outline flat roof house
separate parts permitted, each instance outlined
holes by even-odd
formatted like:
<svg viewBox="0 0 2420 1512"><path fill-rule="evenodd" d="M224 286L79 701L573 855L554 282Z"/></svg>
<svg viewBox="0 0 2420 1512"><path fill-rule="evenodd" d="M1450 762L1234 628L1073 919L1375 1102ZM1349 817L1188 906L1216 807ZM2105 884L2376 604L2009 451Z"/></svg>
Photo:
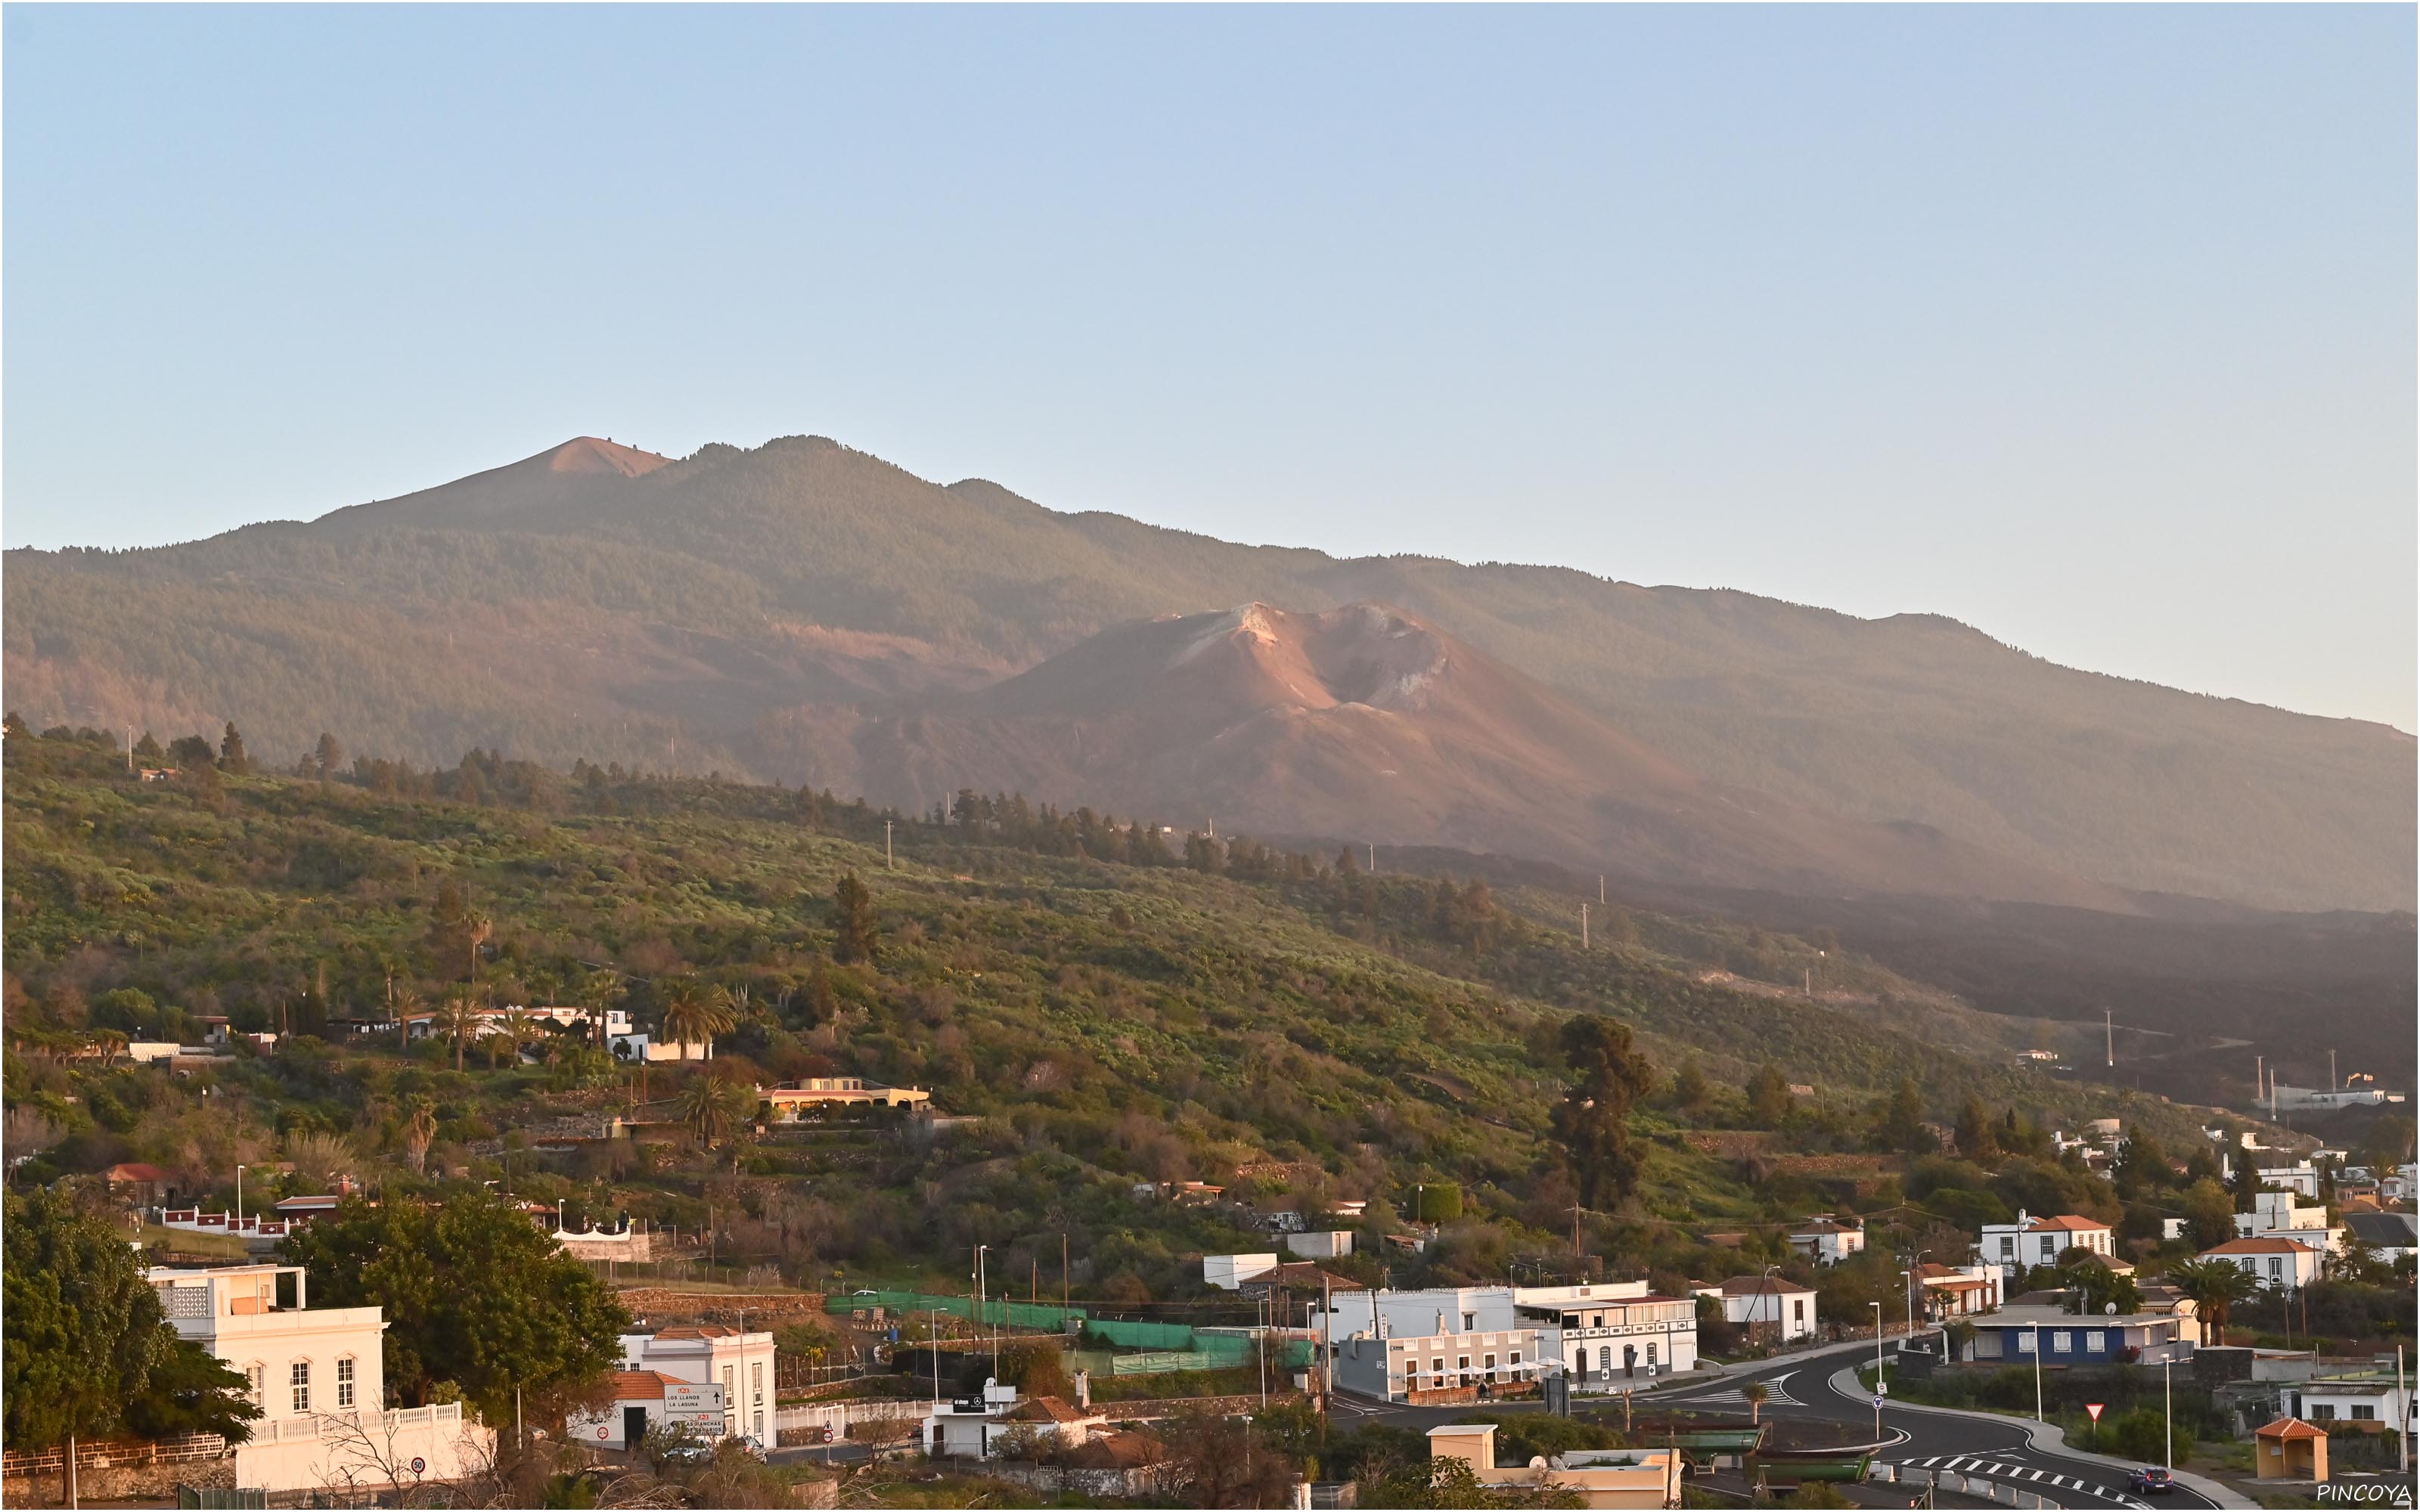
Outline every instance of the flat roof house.
<svg viewBox="0 0 2420 1512"><path fill-rule="evenodd" d="M629 1334L621 1336L625 1371L655 1370L680 1381L721 1387L722 1420L720 1437L741 1437L761 1453L775 1446L775 1348L772 1333L739 1330L724 1325L665 1328L653 1334Z"/></svg>
<svg viewBox="0 0 2420 1512"><path fill-rule="evenodd" d="M277 1491L318 1490L334 1486L369 1489L457 1479L493 1454L494 1431L463 1419L459 1403L389 1412L382 1407L383 1312L377 1306L310 1309L303 1269L260 1263L190 1270L156 1266L146 1273L178 1337L195 1342L246 1379L248 1396L263 1413L236 1453L237 1488Z"/></svg>
<svg viewBox="0 0 2420 1512"><path fill-rule="evenodd" d="M1388 1337L1361 1334L1336 1343L1335 1380L1338 1388L1370 1399L1418 1406L1464 1404L1529 1394L1541 1369L1542 1339L1535 1328Z"/></svg>
<svg viewBox="0 0 2420 1512"><path fill-rule="evenodd" d="M2011 1305L1972 1320L1976 1333L1970 1354L1971 1360L2032 1365L2039 1347L2041 1365L2048 1367L2135 1362L2151 1364L2190 1359L2191 1348L2182 1338L2183 1321L2173 1314L2079 1315L2054 1306Z"/></svg>
<svg viewBox="0 0 2420 1512"><path fill-rule="evenodd" d="M1552 1458L1535 1458L1524 1465L1498 1465L1494 1424L1447 1424L1428 1430L1431 1460L1458 1459L1469 1465L1479 1485L1492 1489L1576 1493L1583 1505L1593 1508L1666 1508L1681 1506L1682 1457L1675 1448L1647 1448L1568 1451Z"/></svg>

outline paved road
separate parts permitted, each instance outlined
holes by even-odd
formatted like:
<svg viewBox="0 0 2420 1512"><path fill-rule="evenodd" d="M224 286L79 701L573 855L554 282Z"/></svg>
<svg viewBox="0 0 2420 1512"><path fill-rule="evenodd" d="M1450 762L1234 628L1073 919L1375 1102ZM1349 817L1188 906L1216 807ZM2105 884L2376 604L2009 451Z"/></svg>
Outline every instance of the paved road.
<svg viewBox="0 0 2420 1512"><path fill-rule="evenodd" d="M1954 1472L2034 1492L2061 1506L2109 1509L2152 1505L2127 1491L2125 1472L2033 1445L2024 1421L1986 1414L1946 1414L1886 1405L1882 1413L1884 1447L1876 1461ZM1854 1443L1873 1442L1875 1415L1870 1396L1858 1390L1844 1396L1833 1383L1839 1371L1872 1359L1869 1343L1729 1372L1721 1378L1637 1395L1634 1409L1649 1415L1675 1406L1744 1415L1747 1410L1742 1388L1749 1380L1763 1382L1769 1394L1761 1414L1837 1423ZM1466 1417L1472 1408L1405 1408L1338 1396L1333 1410L1343 1427L1377 1420L1420 1430ZM2160 1505L2200 1508L2215 1504L2182 1486L2156 1500ZM1535 1402L1488 1404L1479 1410L1536 1410ZM1602 1408L1604 1398L1579 1397L1575 1409Z"/></svg>
<svg viewBox="0 0 2420 1512"><path fill-rule="evenodd" d="M2111 1508L2150 1505L2127 1492L2124 1472L2033 1445L2023 1422L1981 1414L1948 1415L1885 1405L1881 1417L1887 1446L1875 1455L1878 1461L1985 1477L2041 1495L2061 1506ZM1735 1371L1720 1381L1654 1393L1652 1403L1735 1412L1746 1410L1741 1388L1750 1380L1762 1381L1771 1394L1761 1411L1768 1416L1820 1420L1843 1425L1863 1443L1872 1439L1875 1415L1870 1396L1838 1392L1832 1379L1842 1369L1871 1359L1871 1347L1852 1345L1817 1356ZM2182 1487L2157 1500L2164 1505L2204 1508L2214 1504Z"/></svg>

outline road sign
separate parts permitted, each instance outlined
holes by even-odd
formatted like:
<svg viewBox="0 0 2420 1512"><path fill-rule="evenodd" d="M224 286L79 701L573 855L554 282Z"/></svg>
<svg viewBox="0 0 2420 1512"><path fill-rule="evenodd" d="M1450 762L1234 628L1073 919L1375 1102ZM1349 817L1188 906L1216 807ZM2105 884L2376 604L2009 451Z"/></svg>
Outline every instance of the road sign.
<svg viewBox="0 0 2420 1512"><path fill-rule="evenodd" d="M1887 1379L1878 1381L1876 1390L1878 1395L1887 1396L1889 1384Z"/></svg>
<svg viewBox="0 0 2420 1512"><path fill-rule="evenodd" d="M2086 1403L2086 1410L2091 1419L2096 1425L2103 1410L2105 1404L2098 1403Z"/></svg>
<svg viewBox="0 0 2420 1512"><path fill-rule="evenodd" d="M1883 1395L1877 1394L1873 1398L1872 1405L1878 1409L1885 1405L1885 1398Z"/></svg>

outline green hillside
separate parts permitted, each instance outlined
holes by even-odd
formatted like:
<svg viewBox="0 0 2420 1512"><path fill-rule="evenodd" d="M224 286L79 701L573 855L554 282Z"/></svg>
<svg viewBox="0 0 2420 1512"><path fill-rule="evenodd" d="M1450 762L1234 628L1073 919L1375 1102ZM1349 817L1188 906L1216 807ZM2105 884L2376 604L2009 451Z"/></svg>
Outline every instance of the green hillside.
<svg viewBox="0 0 2420 1512"><path fill-rule="evenodd" d="M1815 1087L1776 1137L1796 1152L1870 1151L1892 1118L1954 1119L1969 1100L2030 1125L2118 1113L2180 1142L2192 1137L2193 1110L2015 1071L2004 1050L2049 1028L1973 1012L1854 957L1834 963L1836 984L1872 995L1837 1007L1700 981L1713 957L1781 977L1814 947L1715 922L1639 916L1595 948L1478 887L1342 870L1327 861L1185 838L1164 846L1152 826L979 802L950 823L885 815L796 790L543 768L480 756L436 774L365 760L336 781L195 770L172 782L134 782L101 736L13 732L5 747L8 1090L16 1150L43 1149L39 1176L142 1158L213 1180L282 1149L312 1171L344 1159L406 1181L411 1110L425 1099L436 1116L431 1167L468 1165L592 1214L624 1211L694 1227L711 1201L737 1201L750 1216L739 1248L779 1265L947 1270L972 1242L1025 1245L1076 1227L1095 1280L1129 1272L1154 1294L1177 1285L1190 1254L1244 1242L1227 1218L1131 1202L1135 1180L1231 1180L1239 1165L1291 1164L1263 1197L1368 1197L1378 1224L1417 1182L1460 1184L1481 1226L1422 1263L1487 1273L1508 1254L1560 1244L1572 1189L1549 1120L1566 1075L1559 1031L1575 1013L1628 1023L1657 1072L1633 1126L1646 1160L1637 1196L1596 1221L1600 1246L1621 1233L1788 1219L1848 1194L1701 1153L1682 1133L1753 1122L1743 1088L1761 1069ZM400 992L509 1002L614 1000L651 1024L685 980L741 994L715 1073L764 1081L841 1072L931 1088L942 1111L981 1120L923 1145L870 1128L827 1142L779 1135L683 1162L618 1140L570 1157L511 1157L520 1129L576 1113L676 1121L695 1066L636 1072L580 1045L551 1041L541 1064L455 1069L444 1045L347 1036L342 1022ZM99 1033L192 1040L197 1014L289 1037L191 1077L64 1057ZM835 888L851 874L871 887L872 959L849 960ZM884 818L893 821L897 867L883 867Z"/></svg>
<svg viewBox="0 0 2420 1512"><path fill-rule="evenodd" d="M1373 598L1396 604L1556 687L1705 776L1864 818L1920 820L1998 852L2119 885L2302 908L2411 906L2415 748L2407 735L2057 668L1935 616L1869 621L1735 593L1638 587L1560 569L1400 558L1340 560L1311 550L1233 545L1106 515L1058 515L986 482L938 486L826 440L790 437L749 452L719 445L643 476L563 477L522 464L409 498L156 550L8 554L5 646L13 702L33 721L206 730L233 717L282 760L326 728L428 764L477 745L561 764L579 755L659 767L814 781L813 749L787 712L991 679L1125 619L1264 602L1306 609Z"/></svg>

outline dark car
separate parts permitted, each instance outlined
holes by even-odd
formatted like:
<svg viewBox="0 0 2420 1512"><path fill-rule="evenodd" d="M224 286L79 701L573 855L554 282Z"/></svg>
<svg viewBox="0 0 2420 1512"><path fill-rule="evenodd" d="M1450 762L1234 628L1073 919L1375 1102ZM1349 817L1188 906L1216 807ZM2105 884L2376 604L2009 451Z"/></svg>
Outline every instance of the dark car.
<svg viewBox="0 0 2420 1512"><path fill-rule="evenodd" d="M2140 1494L2168 1494L2177 1488L2169 1471L2162 1468L2146 1467L2130 1473L2128 1486L2130 1491Z"/></svg>

